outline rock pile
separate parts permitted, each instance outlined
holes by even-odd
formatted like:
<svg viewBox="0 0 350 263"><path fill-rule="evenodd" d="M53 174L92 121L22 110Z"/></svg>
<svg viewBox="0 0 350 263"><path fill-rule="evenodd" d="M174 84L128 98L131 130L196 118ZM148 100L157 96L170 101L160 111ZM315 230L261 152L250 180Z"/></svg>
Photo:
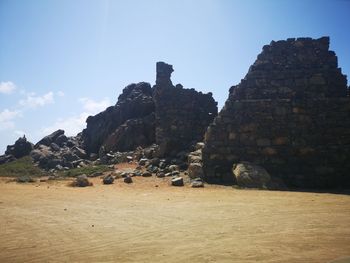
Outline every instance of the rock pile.
<svg viewBox="0 0 350 263"><path fill-rule="evenodd" d="M66 137L63 130L58 130L40 140L34 147L30 154L34 161L36 163L42 168L48 170L53 169L57 170L61 170L73 168L86 165L91 162L86 158L88 157L84 149L82 149L81 142L79 135L75 137Z"/></svg>
<svg viewBox="0 0 350 263"><path fill-rule="evenodd" d="M231 171L233 163L246 161L263 166L271 176L282 179L288 187L333 187L350 185L350 178L348 174L350 167L350 100L347 96L346 76L342 74L337 64L337 58L334 52L329 50L329 37L325 37L315 40L308 38L289 39L285 41L278 41L264 47L262 52L240 84L230 89L229 97L219 115L209 127L205 136L205 146L203 150L203 167L206 181L214 183L237 183Z"/></svg>

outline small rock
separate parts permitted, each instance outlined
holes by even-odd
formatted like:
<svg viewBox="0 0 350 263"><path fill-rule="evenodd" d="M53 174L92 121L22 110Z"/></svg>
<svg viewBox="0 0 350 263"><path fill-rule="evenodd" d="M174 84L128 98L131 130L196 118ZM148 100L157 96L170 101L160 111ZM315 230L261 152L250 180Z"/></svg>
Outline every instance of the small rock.
<svg viewBox="0 0 350 263"><path fill-rule="evenodd" d="M169 170L172 172L177 171L179 171L179 166L177 165L173 165L175 164L169 166Z"/></svg>
<svg viewBox="0 0 350 263"><path fill-rule="evenodd" d="M124 183L131 184L129 183L133 183L133 181L131 177L128 176L124 178Z"/></svg>
<svg viewBox="0 0 350 263"><path fill-rule="evenodd" d="M103 184L113 184L114 180L114 177L110 175L107 175L107 176L103 178Z"/></svg>
<svg viewBox="0 0 350 263"><path fill-rule="evenodd" d="M171 181L171 184L174 186L184 186L184 182L182 177L176 177L175 179L174 177Z"/></svg>
<svg viewBox="0 0 350 263"><path fill-rule="evenodd" d="M142 173L142 177L151 177L152 175L152 173L148 171L146 171Z"/></svg>
<svg viewBox="0 0 350 263"><path fill-rule="evenodd" d="M77 176L76 180L73 182L72 186L79 187L83 187L92 186L92 185L91 181L90 183L86 175L85 174Z"/></svg>
<svg viewBox="0 0 350 263"><path fill-rule="evenodd" d="M201 181L198 180L193 181L191 183L191 187L193 188L197 188L204 187L204 185L203 181L199 180Z"/></svg>
<svg viewBox="0 0 350 263"><path fill-rule="evenodd" d="M155 175L159 178L161 178L165 177L165 176L164 172L159 172Z"/></svg>
<svg viewBox="0 0 350 263"><path fill-rule="evenodd" d="M178 171L175 171L171 172L171 175L174 176L179 176L180 174L180 172Z"/></svg>

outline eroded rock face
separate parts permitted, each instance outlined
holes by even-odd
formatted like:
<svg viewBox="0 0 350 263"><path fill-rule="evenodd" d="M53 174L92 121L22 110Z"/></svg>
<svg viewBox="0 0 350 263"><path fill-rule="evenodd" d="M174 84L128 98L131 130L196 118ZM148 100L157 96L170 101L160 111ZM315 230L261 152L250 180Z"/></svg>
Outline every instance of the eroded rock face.
<svg viewBox="0 0 350 263"><path fill-rule="evenodd" d="M230 90L229 97L219 115L209 127L205 136L205 146L203 150L203 167L206 181L214 183L234 183L234 177L231 170L232 164L247 161L264 167L271 176L281 179L288 187L320 188L325 187L350 186L349 170L350 166L350 100L347 96L346 76L342 75L337 63L337 59L334 52L328 50L329 38L323 38L315 40L307 38L273 42L265 47L241 83Z"/></svg>
<svg viewBox="0 0 350 263"><path fill-rule="evenodd" d="M193 142L201 141L207 127L213 120L217 113L217 106L211 94L203 94L192 89L185 89L180 85L173 86L171 79L171 73L174 71L172 66L163 62L158 62L156 66L156 84L152 89L149 83L142 83L128 85L119 97L116 105L108 108L105 111L87 119L87 127L83 132L82 136L87 153L98 153L102 145L106 151L125 151L134 150L137 146L145 147L155 143L160 144L159 156L174 155L183 150L188 148Z"/></svg>
<svg viewBox="0 0 350 263"><path fill-rule="evenodd" d="M82 136L87 153L98 153L100 147L104 145L111 149L123 148L123 150L130 150L134 148L136 143L134 140L135 126L143 126L140 123L142 119L146 118L154 113L154 105L152 95L152 89L149 83L142 82L137 84L131 84L124 88L123 93L119 96L118 101L115 106L111 106L104 111L94 116L90 116L87 120L87 128L83 131ZM142 143L149 145L154 142L152 136L144 136ZM125 127L129 127L134 133L128 133L121 125ZM149 130L154 130L154 127L149 127L152 126L152 122L147 123ZM122 142L119 138L120 135L125 140L129 142ZM135 136L136 141L140 139Z"/></svg>

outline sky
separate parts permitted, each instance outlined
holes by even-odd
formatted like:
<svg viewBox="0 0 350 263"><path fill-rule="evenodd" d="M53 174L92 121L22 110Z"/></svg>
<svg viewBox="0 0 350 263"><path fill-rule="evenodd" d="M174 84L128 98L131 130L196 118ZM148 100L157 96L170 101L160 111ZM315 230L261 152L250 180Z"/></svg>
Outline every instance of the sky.
<svg viewBox="0 0 350 263"><path fill-rule="evenodd" d="M154 84L156 61L163 61L173 65L172 80L174 84L181 83L186 88L194 88L205 93L212 92L220 110L227 98L229 88L239 83L264 46L272 41L296 37L313 37L331 36L330 48L337 53L339 66L344 74L350 75L350 0L295 0L291 1L269 0L128 0L0 0L0 154L19 137L25 135L33 143L59 128L64 129L67 135L75 135L84 128L87 116L95 114L116 103L117 99L123 88L129 84L144 81Z"/></svg>

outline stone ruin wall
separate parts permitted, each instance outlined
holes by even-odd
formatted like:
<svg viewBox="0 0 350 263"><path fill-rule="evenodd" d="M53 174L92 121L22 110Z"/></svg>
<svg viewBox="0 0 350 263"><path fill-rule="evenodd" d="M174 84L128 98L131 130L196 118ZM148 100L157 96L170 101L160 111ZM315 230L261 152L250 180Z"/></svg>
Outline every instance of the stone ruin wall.
<svg viewBox="0 0 350 263"><path fill-rule="evenodd" d="M350 185L350 100L347 94L346 78L338 67L336 54L329 50L329 38L325 37L317 40L307 38L291 39L284 41L273 42L269 45L265 46L246 76L239 85L231 88L229 97L219 115L209 127L205 136L205 147L203 151L203 165L206 181L214 183L235 183L231 172L232 164L242 161L249 161L263 166L271 175L282 179L287 186L294 187L332 187Z"/></svg>
<svg viewBox="0 0 350 263"><path fill-rule="evenodd" d="M191 144L193 145L199 141L203 141L206 129L217 114L217 104L212 97L212 93L204 94L193 89L184 89L180 84L173 86L170 79L170 75L173 70L171 65L160 62L157 65L157 79L154 88L154 97L156 113L156 141L159 146L159 156L170 155L174 155L180 151L188 149Z"/></svg>
<svg viewBox="0 0 350 263"><path fill-rule="evenodd" d="M160 156L176 154L180 151L188 149L191 144L203 140L204 134L208 126L217 114L217 104L212 97L211 93L203 94L192 89L183 89L180 84L173 86L170 78L173 71L172 66L162 62L158 62L156 68L157 72L156 85L151 88L150 84L143 82L136 84L131 84L125 88L119 97L116 105L108 108L104 111L87 119L87 128L83 131L82 136L87 153L98 153L102 145L106 151L126 151L133 150L139 146L145 147L155 143L160 144L158 155Z"/></svg>

